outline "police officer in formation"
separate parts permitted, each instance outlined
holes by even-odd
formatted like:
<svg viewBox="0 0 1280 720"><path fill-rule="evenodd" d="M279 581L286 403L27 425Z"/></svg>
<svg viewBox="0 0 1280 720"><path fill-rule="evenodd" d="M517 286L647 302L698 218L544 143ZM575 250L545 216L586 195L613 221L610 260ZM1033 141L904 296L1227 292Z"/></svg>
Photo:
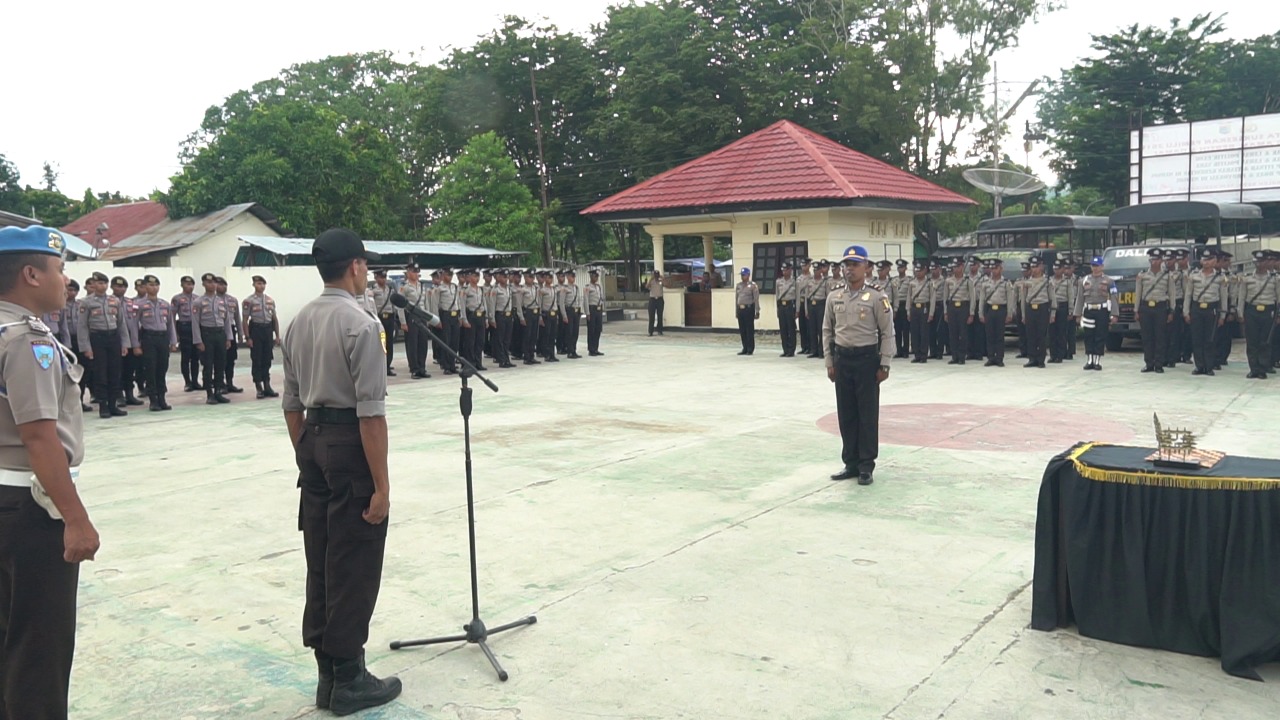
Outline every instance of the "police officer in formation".
<svg viewBox="0 0 1280 720"><path fill-rule="evenodd" d="M1003 277L1003 261L998 258L987 259L984 263L989 272L977 282L977 299L978 321L985 331L986 344L989 349L985 367L1004 367L1004 333L1008 318L1017 316L1017 291L1013 283Z"/></svg>
<svg viewBox="0 0 1280 720"><path fill-rule="evenodd" d="M405 352L411 377L415 379L423 379L431 377L426 367L430 343L430 336L415 323L407 322L402 324L405 340ZM399 290L406 299L408 306L436 315L440 314L431 304L431 292L421 284L421 268L415 263L411 263L406 266L406 280ZM438 277L435 272L432 277Z"/></svg>
<svg viewBox="0 0 1280 720"><path fill-rule="evenodd" d="M808 358L821 359L826 356L821 338L826 301L833 287L828 271L833 264L826 260L821 260L813 264L814 274L807 286L801 293L801 305L804 309L808 331L811 337L809 347Z"/></svg>
<svg viewBox="0 0 1280 720"><path fill-rule="evenodd" d="M887 293L890 297L894 308L894 332L898 358L906 358L910 356L912 345L910 326L910 315L905 288L911 279L907 273L907 269L911 264L906 260L901 258L895 261L897 275L890 279Z"/></svg>
<svg viewBox="0 0 1280 720"><path fill-rule="evenodd" d="M842 470L831 476L834 481L857 477L859 485L871 485L878 455L879 384L888 378L891 359L895 354L892 318L892 302L888 295L864 282L868 263L866 250L860 246L852 246L841 263L845 282L828 296L822 332L828 378L835 384L838 421L842 439Z"/></svg>
<svg viewBox="0 0 1280 720"><path fill-rule="evenodd" d="M556 355L556 333L563 313L560 304L560 295L553 286L553 273L547 269L539 273L541 283L537 289L537 299L540 316L540 331L538 351L544 362L560 362Z"/></svg>
<svg viewBox="0 0 1280 720"><path fill-rule="evenodd" d="M910 346L914 353L912 363L926 364L932 345L932 330L934 326L936 308L939 304L937 298L937 285L928 277L929 261L922 259L916 259L913 264L914 275L906 281L901 290L905 305L910 332ZM895 313L895 327L897 318Z"/></svg>
<svg viewBox="0 0 1280 720"><path fill-rule="evenodd" d="M375 283L369 290L371 294L375 313L383 326L387 341L386 370L388 376L395 376L395 372L392 368L394 357L394 340L398 330L405 322L402 311L398 310L390 301L394 289L387 284L387 271L381 269L374 271Z"/></svg>
<svg viewBox="0 0 1280 720"><path fill-rule="evenodd" d="M1151 267L1136 275L1134 292L1135 306L1139 322L1144 358L1143 373L1162 373L1166 364L1165 354L1167 350L1167 330L1172 322L1174 310L1170 302L1174 292L1172 275L1164 269L1164 251L1159 248L1152 248L1147 251Z"/></svg>
<svg viewBox="0 0 1280 720"><path fill-rule="evenodd" d="M797 305L799 297L799 288L796 280L792 275L792 263L784 262L781 266L782 277L777 278L775 292L775 302L782 348L781 357L794 357L796 349L797 319Z"/></svg>
<svg viewBox="0 0 1280 720"><path fill-rule="evenodd" d="M243 301L243 334L248 340L252 365L252 376L254 381L258 399L275 397L279 394L271 386L270 372L274 357L273 348L279 345L281 338L275 300L265 293L267 282L263 276L256 275L252 277L254 292Z"/></svg>
<svg viewBox="0 0 1280 720"><path fill-rule="evenodd" d="M99 405L100 418L127 416L127 412L118 406L122 369L121 360L131 352L132 339L128 327L127 309L124 302L117 296L107 294L108 277L103 273L95 272L86 284L92 294L79 302L78 332L81 355L93 364L94 389L93 394Z"/></svg>
<svg viewBox="0 0 1280 720"><path fill-rule="evenodd" d="M588 356L602 356L603 354L599 349L603 326L605 309L604 305L605 297L603 288L599 282L600 273L598 269L592 268L589 273L590 281L585 289L584 294L588 312Z"/></svg>
<svg viewBox="0 0 1280 720"><path fill-rule="evenodd" d="M195 347L193 336L193 324L191 310L198 296L194 293L195 281L191 276L182 276L180 283L182 292L171 299L170 303L174 311L181 355L180 365L185 384L184 391L190 392L204 389L200 382L201 376L200 371L199 354Z"/></svg>
<svg viewBox="0 0 1280 720"><path fill-rule="evenodd" d="M1054 261L1054 276L1051 282L1053 296L1050 326L1049 357L1048 364L1059 364L1074 356L1076 326L1073 314L1077 289L1077 284L1071 263L1065 256Z"/></svg>
<svg viewBox="0 0 1280 720"><path fill-rule="evenodd" d="M562 329L564 340L564 345L563 349L566 357L570 359L580 359L577 349L579 338L583 304L583 296L582 289L577 285L576 270L568 269L565 273L565 284L562 293L561 302L563 310Z"/></svg>
<svg viewBox="0 0 1280 720"><path fill-rule="evenodd" d="M966 358L970 360L982 360L986 355L986 333L983 325L975 321L970 323L967 327L967 349ZM973 316L976 320L977 310L977 305L979 301L977 294L979 284L983 276L983 261L975 255L969 258L967 277L971 284L971 290L974 295L974 305Z"/></svg>
<svg viewBox="0 0 1280 720"><path fill-rule="evenodd" d="M800 273L796 276L797 296L796 316L797 314L799 351L802 356L813 357L814 348L821 345L820 341L814 343L813 338L816 333L820 332L821 324L814 325L810 319L809 305L806 300L809 296L817 281L814 272L816 268L813 259L805 258L800 261Z"/></svg>
<svg viewBox="0 0 1280 720"><path fill-rule="evenodd" d="M755 321L759 319L759 299L760 293L757 284L751 280L751 268L742 268L740 272L741 280L735 287L735 294L736 314L742 347L738 355L753 355L755 346Z"/></svg>
<svg viewBox="0 0 1280 720"><path fill-rule="evenodd" d="M945 265L941 259L932 259L929 264L930 275L928 280L933 287L935 302L933 313L933 323L930 328L930 338L929 359L943 359L949 349L949 328L947 324L947 313L944 295L946 278L944 277Z"/></svg>
<svg viewBox="0 0 1280 720"><path fill-rule="evenodd" d="M1274 360L1271 355L1272 343L1277 322L1277 306L1280 302L1280 280L1277 276L1276 265L1280 258L1280 253L1269 250L1259 250L1252 253L1256 263L1255 272L1239 278L1237 314L1243 320L1249 371L1247 378L1265 380L1274 368Z"/></svg>
<svg viewBox="0 0 1280 720"><path fill-rule="evenodd" d="M243 341L241 308L238 300L227 292L228 284L224 277L215 276L216 293L223 298L231 315L232 327L230 342L223 367L224 383L224 392L236 394L243 393L243 389L234 385L235 364L238 358L238 347Z"/></svg>
<svg viewBox="0 0 1280 720"><path fill-rule="evenodd" d="M155 275L147 275L142 279L146 295L135 304L141 354L140 358L151 412L172 410L166 399L168 390L166 378L169 366L170 354L178 349L178 341L173 310L171 304L159 296L160 282Z"/></svg>
<svg viewBox="0 0 1280 720"><path fill-rule="evenodd" d="M193 340L201 355L204 386L207 398L205 403L211 405L230 403L229 399L225 397L225 373L227 352L230 348L233 335L233 313L225 296L217 295L217 277L211 273L204 273L201 280L206 292L197 298L192 306L192 326Z"/></svg>
<svg viewBox="0 0 1280 720"><path fill-rule="evenodd" d="M1184 300L1184 319L1190 331L1194 366L1193 375L1214 375L1217 361L1217 338L1225 323L1225 304L1229 296L1224 276L1217 272L1214 250L1203 247L1200 258L1201 264L1200 271L1189 274L1185 281Z"/></svg>
<svg viewBox="0 0 1280 720"><path fill-rule="evenodd" d="M1184 317L1185 313L1183 305L1187 272L1180 266L1190 254L1184 247L1165 251L1163 255L1163 269L1170 279L1170 309L1172 318L1167 327L1164 354L1166 368L1175 368L1177 364L1187 362L1183 354L1183 349L1188 332Z"/></svg>
<svg viewBox="0 0 1280 720"><path fill-rule="evenodd" d="M1056 295L1050 279L1045 276L1042 258L1033 255L1029 260L1030 276L1022 283L1021 306L1018 316L1023 325L1023 333L1026 339L1026 353L1028 360L1024 367L1045 368L1051 324L1056 323ZM1003 345L1002 337L997 343Z"/></svg>
<svg viewBox="0 0 1280 720"><path fill-rule="evenodd" d="M81 370L72 354L39 318L60 312L66 305L67 279L64 274L62 235L49 227L0 228L0 370L0 510L0 574L3 578L3 599L0 608L0 717L12 719L66 719L75 641L79 563L94 559L101 542L73 483L85 454L82 411L78 405L78 386ZM107 313L120 302L95 293L92 329L105 327L105 321L121 322L120 316ZM99 354L118 348L118 336L110 342L96 341ZM103 398L113 408L115 395Z"/></svg>
<svg viewBox="0 0 1280 720"><path fill-rule="evenodd" d="M1082 369L1102 371L1101 360L1105 352L1110 322L1118 318L1117 289L1114 280L1103 273L1103 259L1097 256L1091 260L1091 273L1080 280L1080 289L1077 297L1075 314L1080 318L1080 325L1083 331L1086 353L1086 363Z"/></svg>
<svg viewBox="0 0 1280 720"><path fill-rule="evenodd" d="M949 344L952 357L948 364L964 365L968 356L970 327L974 324L975 312L978 300L977 288L973 277L965 274L965 266L962 259L956 258L952 265L952 275L946 278L942 287L942 294L947 316L946 320L949 333Z"/></svg>

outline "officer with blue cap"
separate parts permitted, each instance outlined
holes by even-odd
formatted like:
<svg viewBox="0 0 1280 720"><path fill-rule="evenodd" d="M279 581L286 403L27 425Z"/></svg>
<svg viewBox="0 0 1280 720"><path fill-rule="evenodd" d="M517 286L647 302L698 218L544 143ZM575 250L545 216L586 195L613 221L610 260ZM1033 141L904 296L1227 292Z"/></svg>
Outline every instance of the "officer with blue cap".
<svg viewBox="0 0 1280 720"><path fill-rule="evenodd" d="M756 283L751 280L751 269L743 267L740 272L741 280L736 286L735 293L736 313L742 346L742 350L737 355L750 355L754 354L755 338L755 321L759 319L760 306L759 301L760 290Z"/></svg>
<svg viewBox="0 0 1280 720"><path fill-rule="evenodd" d="M62 234L50 228L35 226L26 228L0 227L0 510L0 573L5 579L4 602L0 604L0 686L7 689L0 698L0 718L65 718L75 641L78 563L94 559L100 540L73 483L84 455L83 423L78 384L82 370L68 349L62 346L38 317L61 310L66 303Z"/></svg>
<svg viewBox="0 0 1280 720"><path fill-rule="evenodd" d="M845 284L829 294L824 315L822 340L825 350L828 379L835 384L838 421L843 443L842 456L844 469L831 476L834 481L857 477L860 485L871 485L878 452L879 384L888 378L891 359L896 353L892 319L891 300L887 294L867 284L868 259L866 249L856 245L846 249L842 262Z"/></svg>

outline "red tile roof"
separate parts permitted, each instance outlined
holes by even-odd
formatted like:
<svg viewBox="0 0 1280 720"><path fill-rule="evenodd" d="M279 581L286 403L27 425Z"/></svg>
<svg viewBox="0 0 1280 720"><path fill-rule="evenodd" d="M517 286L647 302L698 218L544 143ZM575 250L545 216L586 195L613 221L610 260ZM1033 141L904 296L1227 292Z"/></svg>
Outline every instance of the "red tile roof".
<svg viewBox="0 0 1280 720"><path fill-rule="evenodd" d="M105 206L82 217L61 228L66 233L77 236L99 249L105 247L100 243L96 229L103 222L107 223L109 229L104 236L113 245L153 227L167 219L167 210L161 203L150 201Z"/></svg>
<svg viewBox="0 0 1280 720"><path fill-rule="evenodd" d="M851 149L785 119L704 156L667 171L597 203L581 212L586 215L618 217L641 217L658 210L657 215L698 214L711 209L753 208L772 209L789 203L801 206L897 205L921 211L960 210L976 203L971 199Z"/></svg>

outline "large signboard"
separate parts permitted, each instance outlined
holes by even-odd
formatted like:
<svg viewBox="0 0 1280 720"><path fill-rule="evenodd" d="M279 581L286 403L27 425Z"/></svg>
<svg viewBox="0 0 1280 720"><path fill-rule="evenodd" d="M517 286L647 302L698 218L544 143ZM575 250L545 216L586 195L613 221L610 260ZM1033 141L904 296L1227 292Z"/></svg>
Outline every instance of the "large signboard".
<svg viewBox="0 0 1280 720"><path fill-rule="evenodd" d="M1256 203L1280 200L1280 113L1148 127L1130 133L1130 204L1180 200Z"/></svg>

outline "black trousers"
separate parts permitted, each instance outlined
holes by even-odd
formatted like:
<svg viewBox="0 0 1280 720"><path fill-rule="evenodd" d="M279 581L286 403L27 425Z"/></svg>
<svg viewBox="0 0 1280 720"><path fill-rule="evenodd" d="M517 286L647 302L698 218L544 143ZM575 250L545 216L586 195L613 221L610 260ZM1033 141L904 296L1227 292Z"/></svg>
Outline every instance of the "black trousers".
<svg viewBox="0 0 1280 720"><path fill-rule="evenodd" d="M79 339L77 335L71 335L71 347L78 363L82 366L83 370L81 379L79 383L81 398L87 389L92 395L97 393L94 387L93 370L93 363L85 358L79 350Z"/></svg>
<svg viewBox="0 0 1280 720"><path fill-rule="evenodd" d="M1218 318L1218 303L1205 303L1208 307L1202 308L1200 303L1193 303L1190 312L1190 333L1193 351L1193 358L1196 370L1203 371L1211 370L1215 362L1215 340L1217 332L1223 332L1224 328L1219 328L1217 324Z"/></svg>
<svg viewBox="0 0 1280 720"><path fill-rule="evenodd" d="M252 378L255 383L264 383L270 381L270 374L274 356L273 350L274 344L273 325L266 323L251 323L249 327L249 337L253 344L250 350L252 369Z"/></svg>
<svg viewBox="0 0 1280 720"><path fill-rule="evenodd" d="M1020 315L1016 321L1016 331L1018 339L1019 355L1030 357L1029 349L1030 341L1026 324L1026 318Z"/></svg>
<svg viewBox="0 0 1280 720"><path fill-rule="evenodd" d="M238 331L233 333L231 346L226 351L226 357L223 364L224 387L230 387L234 385L233 380L235 372L235 365L238 358L238 350L240 339ZM202 336L204 330L202 327Z"/></svg>
<svg viewBox="0 0 1280 720"><path fill-rule="evenodd" d="M569 355L577 355L577 348L580 336L580 327L582 314L580 308L571 307L566 309L567 317L569 322L565 325L566 329L565 352Z"/></svg>
<svg viewBox="0 0 1280 720"><path fill-rule="evenodd" d="M130 352L121 358L121 380L119 384L120 392L132 395L135 382L142 382L142 363L140 357L133 355L131 347Z"/></svg>
<svg viewBox="0 0 1280 720"><path fill-rule="evenodd" d="M386 364L387 370L391 369L394 358L394 343L399 328L398 321L396 314L392 313L380 315L379 319L384 329L385 335Z"/></svg>
<svg viewBox="0 0 1280 720"><path fill-rule="evenodd" d="M811 300L807 308L808 323L810 338L810 355L820 358L825 357L825 351L823 333L823 327L825 316L825 301Z"/></svg>
<svg viewBox="0 0 1280 720"><path fill-rule="evenodd" d="M427 334L414 323L410 322L407 330L405 342L405 350L408 361L410 372L426 372L429 338Z"/></svg>
<svg viewBox="0 0 1280 720"><path fill-rule="evenodd" d="M498 312L494 319L496 327L492 329L492 356L499 365L505 365L510 363L509 346L514 323L512 315L508 312Z"/></svg>
<svg viewBox="0 0 1280 720"><path fill-rule="evenodd" d="M931 331L930 357L941 360L947 352L949 343L949 331L946 308L943 303L937 302L934 306L934 319Z"/></svg>
<svg viewBox="0 0 1280 720"><path fill-rule="evenodd" d="M561 316L561 321L557 325L555 336L555 342L557 351L561 354L567 355L568 336L570 330L569 323L564 322L570 314L567 309L565 315Z"/></svg>
<svg viewBox="0 0 1280 720"><path fill-rule="evenodd" d="M523 342L523 356L526 363L533 362L538 351L538 343L541 329L540 322L544 319L540 311L525 309L524 314L526 323L524 327Z"/></svg>
<svg viewBox="0 0 1280 720"><path fill-rule="evenodd" d="M472 326L472 345L471 349L472 361L477 367L482 366L483 362L485 341L487 336L486 332L489 319L486 312L482 312L471 313L469 320Z"/></svg>
<svg viewBox="0 0 1280 720"><path fill-rule="evenodd" d="M479 360L474 355L477 331L483 332L483 324L473 311L465 311L469 327L460 326L459 335L459 354L474 365L479 365Z"/></svg>
<svg viewBox="0 0 1280 720"><path fill-rule="evenodd" d="M837 347L834 360L836 372L835 386L838 422L843 443L842 460L846 468L868 473L874 471L878 454L878 420L880 391L876 376L879 366L879 347L875 345L851 349Z"/></svg>
<svg viewBox="0 0 1280 720"><path fill-rule="evenodd" d="M927 360L931 344L931 323L929 319L930 308L927 303L913 304L910 310L909 324L910 330L910 346L913 350L914 358L919 361Z"/></svg>
<svg viewBox="0 0 1280 720"><path fill-rule="evenodd" d="M656 331L662 334L663 330L663 315L665 303L664 298L650 298L648 305L648 332L650 336Z"/></svg>
<svg viewBox="0 0 1280 720"><path fill-rule="evenodd" d="M802 299L798 304L797 311L798 336L801 354L811 354L814 350L816 344L820 344L820 338L815 345L813 339L814 328L811 327L811 322L807 312L807 306ZM820 333L821 330L820 323L817 328Z"/></svg>
<svg viewBox="0 0 1280 720"><path fill-rule="evenodd" d="M603 320L604 314L602 308L598 307L593 307L588 310L588 349L589 353L594 353L599 352L599 345L603 327Z"/></svg>
<svg viewBox="0 0 1280 720"><path fill-rule="evenodd" d="M1234 311L1227 313L1223 326L1219 328L1215 340L1215 365L1225 365L1228 361L1231 352L1234 336L1239 322Z"/></svg>
<svg viewBox="0 0 1280 720"><path fill-rule="evenodd" d="M911 330L911 315L908 308L908 304L904 301L899 303L895 309L893 321L897 351L897 357L905 358L911 355L911 349L914 345Z"/></svg>
<svg viewBox="0 0 1280 720"><path fill-rule="evenodd" d="M1167 334L1170 323L1170 309L1168 301L1154 302L1143 302L1138 308L1138 314L1145 367L1150 369L1161 368L1166 364Z"/></svg>
<svg viewBox="0 0 1280 720"><path fill-rule="evenodd" d="M513 314L512 330L509 348L509 352L512 357L519 358L523 356L523 339L526 329Z"/></svg>
<svg viewBox="0 0 1280 720"><path fill-rule="evenodd" d="M1029 303L1026 307L1025 317L1023 318L1024 330L1027 340L1027 355L1029 359L1037 363L1044 363L1048 350L1051 323L1050 319L1052 311L1048 303L1039 303L1039 308L1033 308Z"/></svg>
<svg viewBox="0 0 1280 720"><path fill-rule="evenodd" d="M442 327L440 333L441 338L447 346L460 354L461 343L461 327L459 318L452 315L446 315L441 318ZM442 351L436 356L442 368L447 371L457 370L455 360L447 353Z"/></svg>
<svg viewBox="0 0 1280 720"><path fill-rule="evenodd" d="M180 359L180 366L184 381L188 384L194 384L200 381L200 367L199 353L194 344L192 337L192 325L191 321L183 322L176 322L176 328L179 341Z"/></svg>
<svg viewBox="0 0 1280 720"><path fill-rule="evenodd" d="M1054 312L1054 320L1050 325L1050 333L1049 352L1051 360L1060 361L1068 357L1067 352L1068 337L1074 338L1074 328L1070 321L1070 309L1062 302Z"/></svg>
<svg viewBox="0 0 1280 720"><path fill-rule="evenodd" d="M776 304L783 354L794 355L796 348L797 333L796 318L796 309L793 301L778 301Z"/></svg>
<svg viewBox="0 0 1280 720"><path fill-rule="evenodd" d="M960 301L960 307L956 307L957 303L953 301L947 304L947 324L950 336L950 352L953 360L965 361L968 350L968 341L970 329L968 322L970 316L970 304L966 301Z"/></svg>
<svg viewBox="0 0 1280 720"><path fill-rule="evenodd" d="M1166 366L1171 367L1183 361L1182 348L1185 336L1189 332L1185 321L1182 301L1178 301L1172 305L1173 319L1167 326L1165 352Z"/></svg>
<svg viewBox="0 0 1280 720"><path fill-rule="evenodd" d="M987 350L986 333L984 328L981 324L977 323L976 318L973 324L966 326L968 346L968 351L967 355L969 359L981 359L987 356Z"/></svg>
<svg viewBox="0 0 1280 720"><path fill-rule="evenodd" d="M1004 339L1004 331L1009 310L1008 305L1001 305L999 309L995 309L989 304L984 311L984 322L982 326L986 348L988 348L986 356L990 362L1003 363L1005 354Z"/></svg>
<svg viewBox="0 0 1280 720"><path fill-rule="evenodd" d="M1105 354L1106 342L1109 332L1110 315L1109 308L1105 306L1099 309L1084 309L1082 317L1086 319L1092 319L1095 327L1084 329L1085 352L1087 354L1101 357Z"/></svg>
<svg viewBox="0 0 1280 720"><path fill-rule="evenodd" d="M93 362L94 393L100 402L115 402L121 387L122 358L121 354L122 346L117 331L90 331L90 343L94 357Z"/></svg>
<svg viewBox="0 0 1280 720"><path fill-rule="evenodd" d="M1261 311L1254 304L1245 307L1244 320L1244 331L1246 343L1246 351L1250 372L1254 374L1266 374L1272 372L1273 361L1269 336L1274 333L1273 329L1276 309L1275 305L1264 305Z"/></svg>
<svg viewBox="0 0 1280 720"><path fill-rule="evenodd" d="M33 499L30 488L0 486L0 695L0 720L65 720L67 716L68 688L74 653L76 622L76 602L79 565L63 561L64 522L52 519Z"/></svg>
<svg viewBox="0 0 1280 720"><path fill-rule="evenodd" d="M558 311L550 310L542 315L544 323L539 333L539 354L546 359L554 358L556 354L555 342L560 324L562 319Z"/></svg>
<svg viewBox="0 0 1280 720"><path fill-rule="evenodd" d="M167 393L167 387L166 378L170 360L169 338L167 331L158 331L140 330L140 340L143 354L139 359L143 366L146 386L151 398L162 397Z"/></svg>
<svg viewBox="0 0 1280 720"><path fill-rule="evenodd" d="M373 478L365 457L358 425L324 425L306 422L295 453L299 474L300 501L299 518L307 566L306 595L302 626L303 644L338 658L358 657L368 639L368 629L379 591L389 518L374 526L362 519L374 492Z"/></svg>
<svg viewBox="0 0 1280 720"><path fill-rule="evenodd" d="M749 354L754 352L755 346L755 304L740 306L737 310L737 319L743 351Z"/></svg>
<svg viewBox="0 0 1280 720"><path fill-rule="evenodd" d="M220 327L214 328L200 327L204 350L201 354L201 362L203 366L203 381L207 394L222 394L225 388L225 380L224 371L227 360L226 335L224 329Z"/></svg>

